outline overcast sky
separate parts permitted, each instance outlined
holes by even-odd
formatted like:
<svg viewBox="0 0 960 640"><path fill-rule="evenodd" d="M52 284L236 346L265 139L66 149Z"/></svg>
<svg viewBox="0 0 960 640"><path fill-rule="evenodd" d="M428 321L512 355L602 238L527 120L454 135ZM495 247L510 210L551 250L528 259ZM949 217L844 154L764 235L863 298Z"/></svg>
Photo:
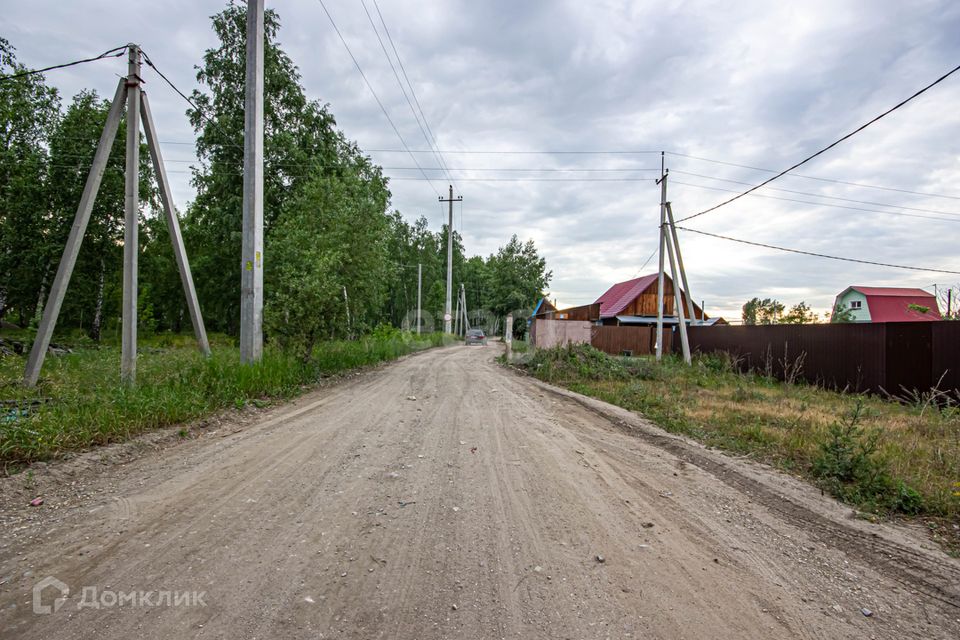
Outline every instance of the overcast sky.
<svg viewBox="0 0 960 640"><path fill-rule="evenodd" d="M669 153L780 171L878 114L960 63L960 3L945 1L678 2L378 0L381 12L464 202L455 215L469 254L490 254L513 234L534 239L553 273L552 294L563 305L590 303L614 282L656 270L656 258L642 268L657 243L659 150L667 150L669 196L678 218L694 213L768 177L769 173ZM789 175L761 192L689 222L691 227L738 238L860 259L960 271L960 73L796 172L805 176L888 187L882 190ZM118 4L104 0L3 0L0 33L15 45L20 62L37 68L96 54L129 41L138 42L165 73L186 92L196 87L195 69L205 49L216 45L208 18L226 4L216 0L172 0ZM367 88L317 0L267 0L281 17L280 43L301 70L308 97L329 103L341 129L387 169L395 206L411 220L424 214L437 229L444 219L435 193L447 189L443 172L428 170L432 185L417 170ZM781 253L681 232L680 240L694 298L706 300L707 314L738 318L741 304L752 296L775 297L789 305L804 300L820 311L828 310L835 295L850 284L931 287L932 283L957 284L960 276L897 270ZM326 0L326 5L410 149L428 148L359 0ZM146 68L144 75L180 209L194 197L189 181L193 134L184 113L187 105ZM125 60L113 59L48 73L48 82L60 89L65 102L83 87L111 96ZM604 151L595 154L469 153L478 151ZM432 154L415 154L424 168L440 166ZM373 0L365 0L383 37ZM847 209L776 198L842 205Z"/></svg>

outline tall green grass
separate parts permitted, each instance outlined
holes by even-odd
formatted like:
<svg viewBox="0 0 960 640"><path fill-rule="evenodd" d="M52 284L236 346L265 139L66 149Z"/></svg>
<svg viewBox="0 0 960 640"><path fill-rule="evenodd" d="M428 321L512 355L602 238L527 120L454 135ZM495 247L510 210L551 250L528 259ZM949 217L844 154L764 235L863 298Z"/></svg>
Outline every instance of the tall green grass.
<svg viewBox="0 0 960 640"><path fill-rule="evenodd" d="M241 365L237 348L216 340L211 358L204 358L190 342L176 338L151 342L165 346L143 348L138 358L136 387L122 386L119 376L119 351L116 347L80 348L74 354L47 358L38 387L29 390L21 385L24 357L0 357L0 461L8 471L33 461L56 457L68 451L120 441L146 430L197 419L226 408L292 397L326 376L390 360L443 343L442 333L418 337L391 331L377 335L354 341L335 341L319 344L308 362L268 347L261 361L253 365Z"/></svg>

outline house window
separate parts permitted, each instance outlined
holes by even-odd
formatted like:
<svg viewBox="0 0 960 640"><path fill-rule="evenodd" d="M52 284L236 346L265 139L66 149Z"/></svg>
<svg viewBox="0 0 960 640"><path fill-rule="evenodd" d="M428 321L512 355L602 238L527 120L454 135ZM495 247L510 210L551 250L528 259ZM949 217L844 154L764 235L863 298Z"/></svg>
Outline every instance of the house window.
<svg viewBox="0 0 960 640"><path fill-rule="evenodd" d="M850 307L852 310L856 310L861 309L862 301L858 300L854 300L850 302Z"/></svg>

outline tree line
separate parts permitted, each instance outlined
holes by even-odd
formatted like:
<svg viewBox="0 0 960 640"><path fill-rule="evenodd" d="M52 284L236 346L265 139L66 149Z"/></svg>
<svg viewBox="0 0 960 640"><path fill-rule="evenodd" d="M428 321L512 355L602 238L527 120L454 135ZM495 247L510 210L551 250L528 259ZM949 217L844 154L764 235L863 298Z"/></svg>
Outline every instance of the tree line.
<svg viewBox="0 0 960 640"><path fill-rule="evenodd" d="M281 23L276 11L265 11L264 198L265 333L275 343L307 353L318 340L359 335L383 323L402 327L416 306L418 263L423 269L423 309L434 318L443 318L446 273L446 225L433 231L423 216L411 222L392 207L389 180L378 165L339 129L329 105L307 98L298 68L277 42ZM0 82L0 320L23 327L37 322L70 229L110 102L92 90L81 91L64 108L59 92L38 74ZM197 162L193 168L194 199L179 216L207 329L233 335L239 332L245 53L245 8L231 3L211 19L218 45L206 51L197 70L198 85L187 113L196 134ZM121 305L125 130L121 123L59 320L58 331L79 331L95 340L117 329ZM467 257L462 237L454 232L453 283L464 283L469 307L488 310L491 318L534 305L552 277L532 240L524 243L514 236L493 255ZM186 331L190 323L145 147L141 151L141 225L139 319L141 331ZM0 72L6 75L25 70L9 42L0 37Z"/></svg>

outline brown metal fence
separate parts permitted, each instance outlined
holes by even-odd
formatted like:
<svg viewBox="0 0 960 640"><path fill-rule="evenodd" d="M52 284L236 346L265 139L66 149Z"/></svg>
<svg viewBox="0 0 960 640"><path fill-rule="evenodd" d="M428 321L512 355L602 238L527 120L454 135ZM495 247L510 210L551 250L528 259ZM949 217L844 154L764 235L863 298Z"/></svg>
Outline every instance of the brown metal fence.
<svg viewBox="0 0 960 640"><path fill-rule="evenodd" d="M943 377L940 390L960 390L960 322L914 322L910 323L864 323L809 325L733 326L690 327L691 350L705 353L723 351L740 357L742 368L768 372L781 379L801 365L798 377L831 388L875 392L885 391L897 395L907 390L928 390ZM673 344L676 350L679 340Z"/></svg>
<svg viewBox="0 0 960 640"><path fill-rule="evenodd" d="M656 331L655 327L602 326L596 325L592 327L591 346L610 354L619 355L626 351L634 355L647 355L655 352ZM666 352L670 352L672 343L670 326L664 328L664 347Z"/></svg>

